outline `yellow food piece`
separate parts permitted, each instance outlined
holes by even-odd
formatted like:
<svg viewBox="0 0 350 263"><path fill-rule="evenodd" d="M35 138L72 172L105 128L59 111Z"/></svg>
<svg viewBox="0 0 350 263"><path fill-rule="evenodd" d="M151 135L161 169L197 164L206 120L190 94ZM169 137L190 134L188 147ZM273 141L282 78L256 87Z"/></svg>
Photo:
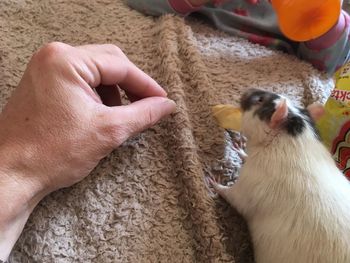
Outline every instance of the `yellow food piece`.
<svg viewBox="0 0 350 263"><path fill-rule="evenodd" d="M241 130L241 124L242 114L240 109L231 105L224 105L220 104L213 107L212 108L213 115L214 117L217 121L220 127L224 128L225 129L229 129L239 131Z"/></svg>

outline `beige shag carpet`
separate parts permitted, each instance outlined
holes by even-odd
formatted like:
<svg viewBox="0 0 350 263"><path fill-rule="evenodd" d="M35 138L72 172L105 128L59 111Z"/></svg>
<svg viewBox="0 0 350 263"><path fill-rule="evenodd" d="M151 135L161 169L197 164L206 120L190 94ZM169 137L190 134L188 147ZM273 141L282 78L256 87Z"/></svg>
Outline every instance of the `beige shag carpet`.
<svg viewBox="0 0 350 263"><path fill-rule="evenodd" d="M91 43L112 43L121 47L134 63L152 76L167 90L170 97L178 103L178 110L172 117L127 142L102 161L87 179L73 187L53 193L43 200L32 214L10 258L10 262L58 262L229 262L246 263L253 262L253 255L248 231L243 219L220 198L212 198L203 178L209 174L226 178L236 175L240 160L233 151L227 134L217 126L211 115L210 106L221 103L237 103L239 97L247 88L260 88L280 92L293 98L301 104L325 100L331 87L329 80L310 66L294 57L272 51L218 31L196 18L182 18L168 15L160 18L147 17L131 9L119 0L0 0L0 101L2 107L19 81L31 54L46 42L60 41L75 45Z"/></svg>

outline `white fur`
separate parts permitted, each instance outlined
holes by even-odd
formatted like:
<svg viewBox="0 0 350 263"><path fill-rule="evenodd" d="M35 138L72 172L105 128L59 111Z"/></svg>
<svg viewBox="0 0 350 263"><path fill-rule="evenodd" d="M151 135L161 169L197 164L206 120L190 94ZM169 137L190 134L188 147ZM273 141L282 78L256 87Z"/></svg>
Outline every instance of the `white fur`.
<svg viewBox="0 0 350 263"><path fill-rule="evenodd" d="M350 184L336 166L329 153L319 140L318 141L310 127L300 136L296 138L288 135L284 132L270 130L267 124L262 122L249 111L243 115L242 131L248 137L247 150L248 156L240 174L238 181L231 187L214 184L215 190L242 214L247 221L251 233L254 249L256 263L350 263Z"/></svg>

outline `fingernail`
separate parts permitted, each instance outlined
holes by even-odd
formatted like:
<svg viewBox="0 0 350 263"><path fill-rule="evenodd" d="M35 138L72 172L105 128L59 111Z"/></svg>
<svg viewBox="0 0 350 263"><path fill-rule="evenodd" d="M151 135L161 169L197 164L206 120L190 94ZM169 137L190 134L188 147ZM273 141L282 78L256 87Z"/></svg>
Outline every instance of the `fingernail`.
<svg viewBox="0 0 350 263"><path fill-rule="evenodd" d="M176 110L176 106L177 106L176 102L170 99L166 99L165 103L171 107L172 108L172 112L174 112Z"/></svg>

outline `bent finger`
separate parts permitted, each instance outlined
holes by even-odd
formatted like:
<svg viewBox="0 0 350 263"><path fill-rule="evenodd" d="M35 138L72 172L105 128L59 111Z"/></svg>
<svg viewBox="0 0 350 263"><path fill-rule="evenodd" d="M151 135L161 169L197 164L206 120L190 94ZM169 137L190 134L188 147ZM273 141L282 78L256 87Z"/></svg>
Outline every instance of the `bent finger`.
<svg viewBox="0 0 350 263"><path fill-rule="evenodd" d="M153 79L130 61L125 55L120 48L114 45L107 44L105 45L95 45L79 46L78 49L83 50L89 59L88 68L93 78L92 82L93 89L99 85L113 85L118 84L121 88L137 97L143 98L155 96L164 97L168 96L163 88Z"/></svg>

